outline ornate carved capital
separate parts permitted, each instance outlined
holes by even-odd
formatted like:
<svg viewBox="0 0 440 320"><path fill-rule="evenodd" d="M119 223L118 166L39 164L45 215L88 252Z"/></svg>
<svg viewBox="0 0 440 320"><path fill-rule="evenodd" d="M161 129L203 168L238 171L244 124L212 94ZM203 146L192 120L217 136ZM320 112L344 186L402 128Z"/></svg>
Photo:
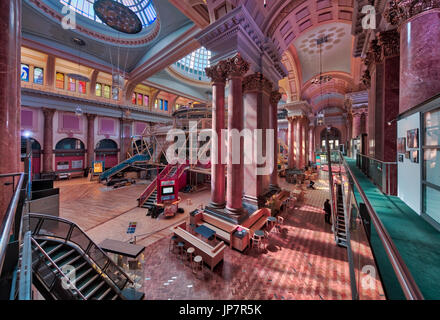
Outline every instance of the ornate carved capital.
<svg viewBox="0 0 440 320"><path fill-rule="evenodd" d="M270 94L272 90L273 85L272 84L269 80L265 78L263 74L259 73L255 73L245 77L243 80L243 92L250 91L264 91Z"/></svg>
<svg viewBox="0 0 440 320"><path fill-rule="evenodd" d="M379 44L377 39L373 39L370 43L369 49L367 53L367 55L363 60L365 65L369 68L372 63L377 63L381 61L381 48Z"/></svg>
<svg viewBox="0 0 440 320"><path fill-rule="evenodd" d="M282 96L282 94L278 91L272 91L271 94L270 98L270 102L271 104L275 104L277 105L280 100Z"/></svg>
<svg viewBox="0 0 440 320"><path fill-rule="evenodd" d="M362 76L361 81L367 88L370 88L371 86L371 77L370 73L368 69L367 68Z"/></svg>
<svg viewBox="0 0 440 320"><path fill-rule="evenodd" d="M46 119L52 120L50 119L52 119L54 114L56 110L54 109L46 108L42 108L43 114L45 118Z"/></svg>
<svg viewBox="0 0 440 320"><path fill-rule="evenodd" d="M379 45L382 49L382 58L399 55L400 53L400 35L395 28L394 30L385 31L378 34L378 43Z"/></svg>
<svg viewBox="0 0 440 320"><path fill-rule="evenodd" d="M213 83L218 82L223 83L226 81L228 69L228 65L225 61L221 61L214 66L205 68L206 75L211 79Z"/></svg>
<svg viewBox="0 0 440 320"><path fill-rule="evenodd" d="M388 7L384 12L384 17L391 25L395 25L399 26L401 25L411 18L423 12L436 8L440 8L440 0L391 0Z"/></svg>
<svg viewBox="0 0 440 320"><path fill-rule="evenodd" d="M249 63L244 60L239 53L237 55L233 57L228 59L225 61L226 65L226 73L227 77L234 76L242 76L248 72L249 68Z"/></svg>

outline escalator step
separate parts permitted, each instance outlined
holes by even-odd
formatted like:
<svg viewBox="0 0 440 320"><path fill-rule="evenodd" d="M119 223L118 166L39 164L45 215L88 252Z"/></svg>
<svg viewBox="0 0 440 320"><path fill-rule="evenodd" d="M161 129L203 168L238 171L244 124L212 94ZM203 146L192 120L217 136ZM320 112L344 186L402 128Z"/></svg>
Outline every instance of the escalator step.
<svg viewBox="0 0 440 320"><path fill-rule="evenodd" d="M102 292L98 292L95 296L96 300L104 300L107 295L111 292L112 292L112 288L108 286L106 288L104 285L104 290L103 288Z"/></svg>
<svg viewBox="0 0 440 320"><path fill-rule="evenodd" d="M90 277L89 278L93 276L93 268L89 267L89 268L84 270L84 271L77 275L76 279L75 279L77 284L82 281L85 281L82 279L89 279L86 277Z"/></svg>
<svg viewBox="0 0 440 320"><path fill-rule="evenodd" d="M63 244L58 244L52 247L48 250L45 250L48 255L53 259L52 254L56 252L56 251L62 247L63 247Z"/></svg>
<svg viewBox="0 0 440 320"><path fill-rule="evenodd" d="M98 284L93 287L91 285L91 290L90 290L84 294L87 300L88 299L89 299L103 287L106 283L105 281L101 280Z"/></svg>
<svg viewBox="0 0 440 320"><path fill-rule="evenodd" d="M57 258L53 259L54 262L58 264L58 262L68 257L77 251L73 249L72 250L65 252L64 253L57 256Z"/></svg>
<svg viewBox="0 0 440 320"><path fill-rule="evenodd" d="M77 288L81 291L83 291L85 289L95 281L99 276L99 275L95 273L95 274L92 273L91 275L83 278L85 280L83 281L82 281L80 285L77 286Z"/></svg>

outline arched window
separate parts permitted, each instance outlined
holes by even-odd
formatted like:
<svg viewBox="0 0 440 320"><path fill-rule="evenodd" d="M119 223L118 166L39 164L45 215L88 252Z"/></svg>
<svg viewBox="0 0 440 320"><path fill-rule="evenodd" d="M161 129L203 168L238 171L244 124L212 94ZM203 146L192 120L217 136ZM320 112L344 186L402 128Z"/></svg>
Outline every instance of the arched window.
<svg viewBox="0 0 440 320"><path fill-rule="evenodd" d="M68 151L85 150L85 147L82 141L78 139L72 138L66 138L61 140L56 144L55 149L55 150L64 151Z"/></svg>
<svg viewBox="0 0 440 320"><path fill-rule="evenodd" d="M328 133L328 137L330 150L335 150L339 148L339 145L341 141L341 135L340 131L336 128L332 127ZM327 128L324 128L321 132L321 145L322 149L326 150L326 142Z"/></svg>
<svg viewBox="0 0 440 320"><path fill-rule="evenodd" d="M99 141L97 145L96 146L96 150L113 150L118 149L117 144L116 142L110 139L104 139L100 141Z"/></svg>

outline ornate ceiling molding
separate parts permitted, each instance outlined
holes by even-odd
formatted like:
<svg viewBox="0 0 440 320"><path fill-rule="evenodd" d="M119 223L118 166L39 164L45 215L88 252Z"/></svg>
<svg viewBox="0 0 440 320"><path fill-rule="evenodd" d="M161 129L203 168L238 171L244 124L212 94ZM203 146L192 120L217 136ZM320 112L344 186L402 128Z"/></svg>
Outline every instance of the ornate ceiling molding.
<svg viewBox="0 0 440 320"><path fill-rule="evenodd" d="M419 14L432 9L440 9L440 0L391 0L387 9L385 10L384 15L385 19L392 25L400 26L408 20Z"/></svg>
<svg viewBox="0 0 440 320"><path fill-rule="evenodd" d="M243 92L255 91L268 93L266 94L270 95L272 92L273 84L266 78L260 73L255 73L245 77L243 80Z"/></svg>
<svg viewBox="0 0 440 320"><path fill-rule="evenodd" d="M91 29L79 24L76 25L75 31L80 32L90 37L95 38L99 40L116 44L122 44L132 46L136 46L143 45L152 41L158 34L160 30L160 20L159 15L153 25L153 29L147 34L143 33L139 33L139 37L133 39L113 37L102 33L96 30ZM43 1L39 0L28 0L32 5L38 9L51 18L61 22L64 17L62 14Z"/></svg>

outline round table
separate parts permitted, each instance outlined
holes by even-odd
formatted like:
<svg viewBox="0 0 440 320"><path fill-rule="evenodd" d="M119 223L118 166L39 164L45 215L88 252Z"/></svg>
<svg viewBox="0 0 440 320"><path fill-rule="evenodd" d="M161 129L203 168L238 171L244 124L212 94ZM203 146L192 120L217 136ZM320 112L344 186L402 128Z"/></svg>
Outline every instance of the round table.
<svg viewBox="0 0 440 320"><path fill-rule="evenodd" d="M264 231L262 230L257 230L253 233L257 236L260 237L264 237Z"/></svg>

